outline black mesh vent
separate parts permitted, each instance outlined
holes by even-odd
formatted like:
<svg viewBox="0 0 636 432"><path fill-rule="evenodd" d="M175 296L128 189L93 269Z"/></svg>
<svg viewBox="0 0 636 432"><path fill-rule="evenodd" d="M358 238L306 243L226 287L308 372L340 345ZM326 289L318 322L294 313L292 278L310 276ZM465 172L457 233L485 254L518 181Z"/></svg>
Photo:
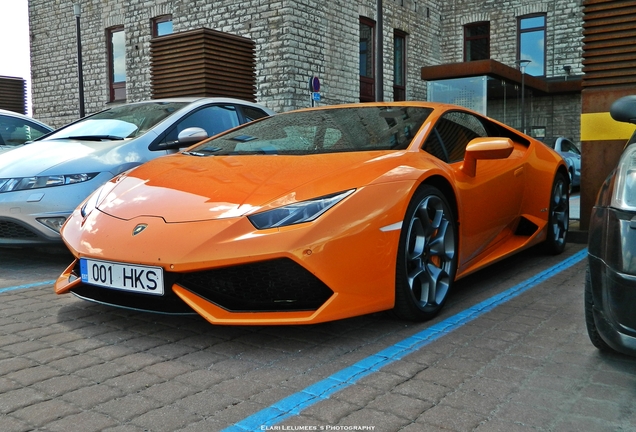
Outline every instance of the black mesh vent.
<svg viewBox="0 0 636 432"><path fill-rule="evenodd" d="M38 235L30 230L16 223L8 221L0 221L0 238L15 239L37 239Z"/></svg>
<svg viewBox="0 0 636 432"><path fill-rule="evenodd" d="M325 284L301 266L288 259L275 260L199 272L188 273L181 275L177 281L179 285L212 302L230 311L287 311L316 310L334 293Z"/></svg>

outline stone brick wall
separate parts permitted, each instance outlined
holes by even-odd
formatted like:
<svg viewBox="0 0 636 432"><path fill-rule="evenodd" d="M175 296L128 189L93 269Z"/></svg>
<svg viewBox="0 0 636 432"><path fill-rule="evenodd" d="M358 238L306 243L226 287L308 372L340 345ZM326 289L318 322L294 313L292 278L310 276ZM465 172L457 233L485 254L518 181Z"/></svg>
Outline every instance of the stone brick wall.
<svg viewBox="0 0 636 432"><path fill-rule="evenodd" d="M85 102L87 114L103 109L109 102L106 38L106 29L123 24L126 38L127 101L150 99L150 58L151 18L172 14L174 33L205 27L252 39L256 45L257 101L275 110L283 111L311 106L308 82L311 76L321 79L321 104L357 102L359 98L359 17L376 18L376 0L124 0L82 0L81 26ZM548 71L556 77L564 64L571 64L574 75L581 70L580 2L572 0L510 0L503 2L492 0L383 0L384 12L384 100L393 100L393 29L407 32L407 99L426 99L426 83L420 79L420 67L462 60L463 24L480 20L491 20L492 58L507 64L514 64L516 41L516 16L533 12L548 12ZM78 118L78 92L75 20L71 0L29 0L29 10L31 30L33 111L35 116L55 126L60 126Z"/></svg>
<svg viewBox="0 0 636 432"><path fill-rule="evenodd" d="M489 21L491 34L490 39L491 58L513 67L515 66L517 47L517 17L537 13L546 13L546 34L546 71L547 77L564 76L563 65L571 66L571 75L580 75L582 71L582 32L583 14L580 0L538 0L534 1L522 0L455 0L442 3L442 32L444 36L442 40L442 62L447 63L463 61L463 28L466 24L482 21Z"/></svg>
<svg viewBox="0 0 636 432"><path fill-rule="evenodd" d="M531 14L546 13L546 79L562 79L582 74L582 56L583 50L582 35L583 14L581 0L538 0L534 1L522 0L453 0L441 3L441 63L454 63L463 61L463 29L466 24L483 21L490 21L490 57L511 67L516 67L517 53L517 17ZM532 127L546 127L546 135L557 136L564 135L577 142L580 138L580 123L581 95L577 94L527 98L526 119L528 133ZM491 116L502 119L503 113L489 110ZM562 66L570 66L569 76ZM520 123L517 119L509 122L514 125Z"/></svg>
<svg viewBox="0 0 636 432"><path fill-rule="evenodd" d="M376 19L375 0L348 1L344 0L216 0L82 0L81 27L85 101L87 114L102 109L107 105L109 98L106 44L106 28L123 25L126 39L127 101L135 101L150 98L150 58L151 18L166 14L172 14L174 32L206 27L253 39L257 48L257 100L275 110L284 111L311 105L308 83L310 77L317 76L321 81L321 104L355 102L359 100L359 16ZM31 0L29 5L32 41L33 98L34 115L58 127L78 117L78 96L76 36L72 3L55 0ZM384 88L385 100L392 100L393 60L393 28L408 32L407 99L425 99L425 84L420 78L419 69L422 65L440 63L440 28L439 13L434 1L384 0Z"/></svg>

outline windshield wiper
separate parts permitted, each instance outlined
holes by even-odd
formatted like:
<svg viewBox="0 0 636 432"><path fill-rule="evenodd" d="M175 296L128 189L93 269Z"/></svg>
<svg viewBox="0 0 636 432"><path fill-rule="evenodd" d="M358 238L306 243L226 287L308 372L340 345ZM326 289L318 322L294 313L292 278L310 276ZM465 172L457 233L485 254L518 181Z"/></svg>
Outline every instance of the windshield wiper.
<svg viewBox="0 0 636 432"><path fill-rule="evenodd" d="M124 140L124 138L122 137L110 135L84 135L82 136L70 136L63 138L58 138L61 139L71 139L80 140L92 141L115 140Z"/></svg>
<svg viewBox="0 0 636 432"><path fill-rule="evenodd" d="M185 151L181 153L183 154L195 156L202 157L207 156L222 150L222 148L218 147L206 147L204 148L199 149L196 151Z"/></svg>

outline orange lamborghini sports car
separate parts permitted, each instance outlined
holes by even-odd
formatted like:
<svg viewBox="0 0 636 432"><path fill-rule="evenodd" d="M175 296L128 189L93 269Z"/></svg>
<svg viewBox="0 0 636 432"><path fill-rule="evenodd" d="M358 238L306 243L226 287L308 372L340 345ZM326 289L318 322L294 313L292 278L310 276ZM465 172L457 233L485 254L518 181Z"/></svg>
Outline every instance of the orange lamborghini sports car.
<svg viewBox="0 0 636 432"><path fill-rule="evenodd" d="M76 209L63 228L62 237L76 259L55 282L55 291L109 305L168 313L196 312L212 323L253 325L317 323L392 309L397 317L410 320L428 320L442 308L456 280L523 249L542 243L551 254L564 250L569 217L567 168L561 156L540 142L498 122L457 106L420 102L397 102L329 106L285 113L252 122L206 140L177 154L157 159L113 178Z"/></svg>

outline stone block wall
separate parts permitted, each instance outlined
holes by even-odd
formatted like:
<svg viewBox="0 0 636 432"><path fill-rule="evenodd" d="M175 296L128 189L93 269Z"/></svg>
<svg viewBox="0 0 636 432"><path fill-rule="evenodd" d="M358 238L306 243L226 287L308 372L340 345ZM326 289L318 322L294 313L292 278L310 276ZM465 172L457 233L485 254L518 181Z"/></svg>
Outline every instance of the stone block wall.
<svg viewBox="0 0 636 432"><path fill-rule="evenodd" d="M98 111L109 105L106 29L123 24L126 38L127 102L151 98L150 64L151 19L163 15L172 14L174 33L205 27L252 39L256 45L257 101L279 112L311 106L308 82L315 75L321 80L321 104L349 103L359 101L359 18L363 16L377 20L375 0L82 0L81 28L85 102L87 113ZM420 77L420 67L462 60L463 24L484 20L491 20L491 58L507 64L514 64L516 48L516 17L527 13L548 12L548 72L557 77L565 64L571 65L573 75L581 71L581 15L579 2L574 0L508 0L504 2L489 0L383 0L383 22L384 100L393 100L393 33L395 29L407 33L407 75L406 98L412 100L426 100L426 84ZM75 19L71 1L51 0L29 0L29 10L31 30L33 107L35 116L55 126L60 126L77 118L79 113Z"/></svg>

